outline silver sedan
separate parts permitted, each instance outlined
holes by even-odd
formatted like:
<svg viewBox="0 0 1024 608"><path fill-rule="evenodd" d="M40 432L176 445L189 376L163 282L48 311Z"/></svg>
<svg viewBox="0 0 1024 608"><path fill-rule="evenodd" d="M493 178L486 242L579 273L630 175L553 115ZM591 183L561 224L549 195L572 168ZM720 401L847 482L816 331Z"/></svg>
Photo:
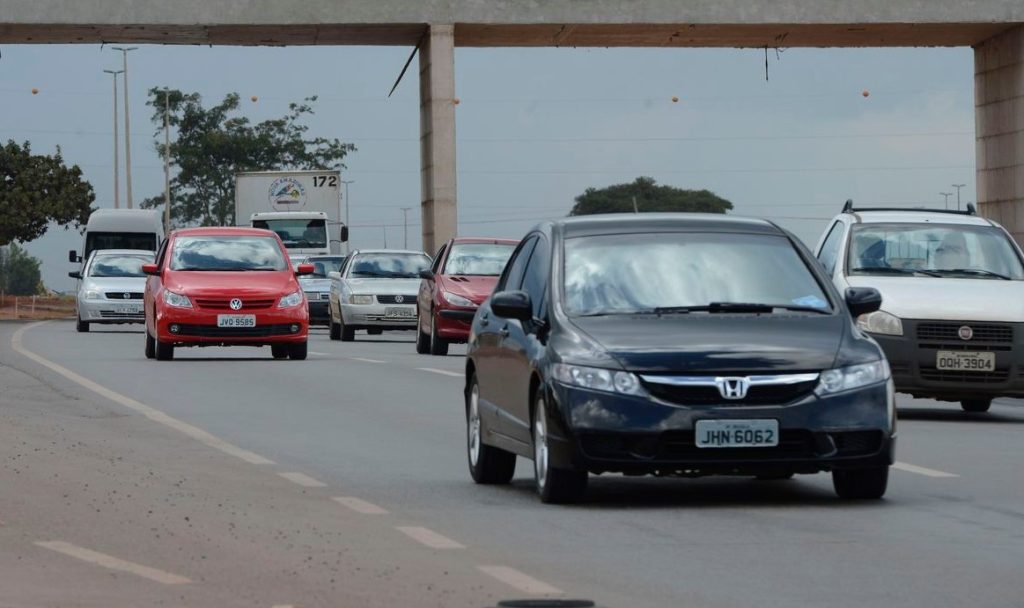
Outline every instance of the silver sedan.
<svg viewBox="0 0 1024 608"><path fill-rule="evenodd" d="M144 323L143 298L146 278L141 269L142 265L154 262L154 252L144 250L96 250L90 255L81 272L72 272L68 275L81 280L76 301L77 322L76 329L80 332L88 332L91 323Z"/></svg>

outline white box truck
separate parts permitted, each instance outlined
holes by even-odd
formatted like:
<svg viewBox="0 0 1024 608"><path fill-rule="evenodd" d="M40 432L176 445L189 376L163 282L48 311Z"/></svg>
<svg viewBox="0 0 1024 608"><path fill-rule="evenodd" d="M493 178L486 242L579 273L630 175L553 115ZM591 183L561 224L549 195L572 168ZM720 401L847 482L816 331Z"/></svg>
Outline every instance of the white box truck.
<svg viewBox="0 0 1024 608"><path fill-rule="evenodd" d="M347 241L348 230L340 220L340 172L335 170L313 170L309 171L275 171L238 173L235 177L235 209L236 225L270 229L279 235L292 256L337 254L341 252L341 243Z"/></svg>

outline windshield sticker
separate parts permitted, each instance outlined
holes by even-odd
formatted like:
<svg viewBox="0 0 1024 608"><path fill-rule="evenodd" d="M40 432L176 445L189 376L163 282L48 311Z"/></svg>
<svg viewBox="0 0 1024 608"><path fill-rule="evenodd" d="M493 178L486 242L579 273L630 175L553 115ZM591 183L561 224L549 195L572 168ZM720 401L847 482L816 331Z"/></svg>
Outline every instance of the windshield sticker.
<svg viewBox="0 0 1024 608"><path fill-rule="evenodd" d="M824 300L814 295L810 295L799 298L793 299L792 303L798 306L802 306L814 308L820 308L822 309L827 308L828 304Z"/></svg>

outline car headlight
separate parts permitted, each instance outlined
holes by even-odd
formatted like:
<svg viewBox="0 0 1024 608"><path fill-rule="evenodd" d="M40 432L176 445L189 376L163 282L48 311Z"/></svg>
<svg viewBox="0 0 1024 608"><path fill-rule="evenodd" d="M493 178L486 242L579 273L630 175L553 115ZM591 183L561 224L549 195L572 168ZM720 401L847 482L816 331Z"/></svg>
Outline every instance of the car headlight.
<svg viewBox="0 0 1024 608"><path fill-rule="evenodd" d="M168 305L173 307L188 308L192 308L192 304L190 300L187 296L173 292L165 289L163 293L164 302Z"/></svg>
<svg viewBox="0 0 1024 608"><path fill-rule="evenodd" d="M455 306L468 307L476 307L477 305L470 300L462 296L448 292L442 294L445 301Z"/></svg>
<svg viewBox="0 0 1024 608"><path fill-rule="evenodd" d="M872 333L886 335L903 336L902 322L899 318L889 313L882 311L877 311L871 313L860 315L857 319L857 324L862 330Z"/></svg>
<svg viewBox="0 0 1024 608"><path fill-rule="evenodd" d="M371 295L351 295L349 299L349 303L356 305L371 305L374 301L374 297Z"/></svg>
<svg viewBox="0 0 1024 608"><path fill-rule="evenodd" d="M101 295L99 291L90 289L84 292L84 299L91 300L100 299Z"/></svg>
<svg viewBox="0 0 1024 608"><path fill-rule="evenodd" d="M564 384L600 391L632 395L642 395L646 394L637 376L629 372L557 363L553 367L553 377Z"/></svg>
<svg viewBox="0 0 1024 608"><path fill-rule="evenodd" d="M882 359L874 362L827 370L821 373L819 383L816 392L820 395L833 394L856 389L886 381L890 376L890 369L886 360Z"/></svg>
<svg viewBox="0 0 1024 608"><path fill-rule="evenodd" d="M301 304L303 300L303 295L301 291L296 291L281 298L278 305L279 308L288 308L297 306Z"/></svg>

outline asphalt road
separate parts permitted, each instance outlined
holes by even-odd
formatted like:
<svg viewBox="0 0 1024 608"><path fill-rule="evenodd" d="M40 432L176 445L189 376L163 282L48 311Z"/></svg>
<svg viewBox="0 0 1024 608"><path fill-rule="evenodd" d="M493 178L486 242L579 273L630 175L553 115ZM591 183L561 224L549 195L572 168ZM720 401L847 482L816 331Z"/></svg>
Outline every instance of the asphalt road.
<svg viewBox="0 0 1024 608"><path fill-rule="evenodd" d="M9 463L34 462L28 447L0 470L0 554L44 565L51 574L69 571L77 589L94 577L98 596L76 592L75 601L55 601L23 577L16 605L146 605L168 584L109 568L60 545L36 545L10 513L25 513L27 528L60 531L62 542L170 572L190 581L171 585L187 605L418 606L488 606L505 597L587 597L608 608L675 607L1024 606L1024 471L1024 405L1013 401L998 401L988 415L967 415L951 404L903 400L900 405L898 460L885 501L861 503L836 499L826 474L763 483L744 478L663 479L604 476L593 479L586 505L542 506L533 495L530 463L521 461L511 487L475 487L466 471L460 347L444 359L415 354L411 334L358 335L356 343L331 342L321 329L311 339L309 361L273 361L268 349L179 349L173 362L147 361L140 329L98 328L83 336L69 323L0 325L0 357L6 374L26 372L20 381L4 377L0 405L19 411L18 427L43 442L53 407L63 415L59 431L70 442L80 420L88 437L103 437L104 462L121 457L167 478L192 470L195 487L178 495L156 486L156 496L175 496L176 508L242 501L250 522L243 528L212 525L201 538L177 531L178 550L172 553L139 513L147 499L118 498L120 518L73 510L72 499L24 507L4 486L31 493L41 474L95 476L99 485L112 476L69 456L29 474ZM341 542L347 555L339 573L302 573L288 565L305 552L312 563L335 548ZM8 388L21 382L38 394L31 407ZM280 540L270 530L322 532L308 538ZM0 556L0 607L11 571Z"/></svg>

